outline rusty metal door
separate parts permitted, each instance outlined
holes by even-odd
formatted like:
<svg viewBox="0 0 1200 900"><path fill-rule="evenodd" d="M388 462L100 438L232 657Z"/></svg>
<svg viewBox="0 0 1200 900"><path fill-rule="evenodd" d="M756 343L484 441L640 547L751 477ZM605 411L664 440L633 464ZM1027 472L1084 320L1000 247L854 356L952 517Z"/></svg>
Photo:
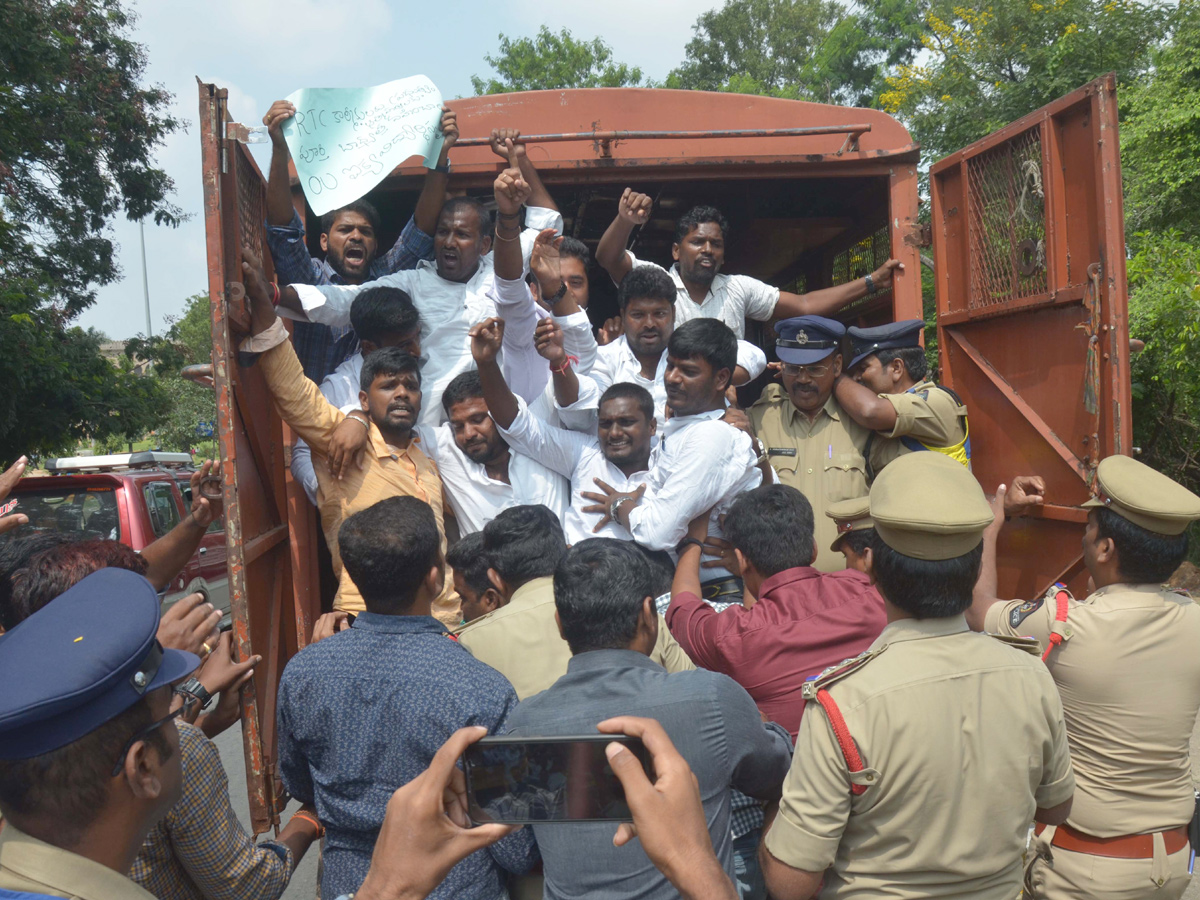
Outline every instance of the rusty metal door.
<svg viewBox="0 0 1200 900"><path fill-rule="evenodd" d="M1055 580L1067 581L1076 592L1087 588L1080 549L1085 513L1077 506L1088 499L1099 460L1114 453L1131 453L1129 346L1122 198L1115 77L1110 73L935 164L931 169L932 214L941 377L969 406L974 472L988 493L1018 474L1039 474L1047 480L1046 505L1038 516L1013 520L1003 532L999 552L1001 597L1031 597Z"/></svg>
<svg viewBox="0 0 1200 900"><path fill-rule="evenodd" d="M277 796L273 780L276 752L275 709L278 682L287 659L303 646L319 611L314 534L315 517L299 485L292 481L288 467L292 436L277 414L264 380L256 369L238 367L235 320L246 320L240 270L243 246L250 247L270 266L265 240L265 180L246 147L227 135L226 91L208 83L199 85L205 223L212 318L213 354L212 378L217 397L219 441L223 471L230 600L239 659L261 654L252 689L243 692L243 732L250 813L255 835L277 824L283 798Z"/></svg>

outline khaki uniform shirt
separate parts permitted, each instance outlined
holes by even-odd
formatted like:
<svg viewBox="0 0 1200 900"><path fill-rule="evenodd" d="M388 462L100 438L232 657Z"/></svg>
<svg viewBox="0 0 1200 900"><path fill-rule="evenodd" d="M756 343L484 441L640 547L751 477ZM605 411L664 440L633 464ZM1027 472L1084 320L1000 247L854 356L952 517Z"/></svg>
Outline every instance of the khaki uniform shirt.
<svg viewBox="0 0 1200 900"><path fill-rule="evenodd" d="M315 383L307 378L279 320L277 324L283 340L261 354L258 365L267 381L282 419L311 446L313 466L318 480L317 506L339 584L333 608L357 613L366 609L363 599L342 566L338 545L338 530L346 518L384 499L396 496L414 496L428 503L434 512L445 553L446 543L443 516L443 487L436 466L414 440L404 451L387 445L375 424L370 425L370 444L365 459L365 471L354 464L347 467L340 481L331 476L326 455L332 433L347 416L327 401ZM433 604L433 615L450 626L460 622L460 599L454 590L452 570L447 566L444 588ZM270 341L270 329L254 339L259 342Z"/></svg>
<svg viewBox="0 0 1200 900"><path fill-rule="evenodd" d="M868 492L864 451L870 432L851 419L831 396L812 422L794 406L781 385L767 385L760 398L748 411L749 418L781 483L799 489L813 506L817 555L814 566L825 573L845 569L845 560L841 553L828 549L838 534L836 522L824 514L826 507L832 502L866 496Z"/></svg>
<svg viewBox="0 0 1200 900"><path fill-rule="evenodd" d="M779 813L765 838L767 850L778 860L802 871L827 872L821 898L965 898L1011 900L1020 893L1025 839L1037 807L1053 807L1071 798L1074 788L1061 705L1052 679L1037 657L985 635L970 632L962 615L944 619L905 619L888 624L868 652L883 651L828 687L868 768L854 780L868 786L863 794L853 796L847 765L821 706L811 701L803 718Z"/></svg>
<svg viewBox="0 0 1200 900"><path fill-rule="evenodd" d="M154 900L153 896L124 875L94 861L43 842L20 831L7 822L0 833L0 888L14 891L44 894L69 900Z"/></svg>
<svg viewBox="0 0 1200 900"><path fill-rule="evenodd" d="M566 673L572 654L568 645L559 632L556 620L552 577L532 579L516 590L507 604L461 627L457 632L459 642L477 659L497 670L509 680L521 701L545 690ZM660 615L657 643L650 658L670 672L692 670L696 668L672 636Z"/></svg>
<svg viewBox="0 0 1200 900"><path fill-rule="evenodd" d="M900 438L909 437L935 447L948 447L958 444L967 436L962 421L968 410L956 400L954 396L931 381L925 380L904 393L879 395L896 407L897 420L891 432L877 432L871 441L870 452L871 467L875 477L889 463L900 456L913 451L905 447Z"/></svg>
<svg viewBox="0 0 1200 900"><path fill-rule="evenodd" d="M1082 832L1101 838L1154 832L1185 825L1194 811L1188 744L1200 709L1200 607L1186 596L1151 585L1112 584L1095 592L1083 601L1070 600L1064 641L1046 660L1062 699L1077 787L1068 823ZM1052 597L1045 601L994 603L988 611L985 624L988 631L1033 636L1045 646L1055 618L1056 605Z"/></svg>

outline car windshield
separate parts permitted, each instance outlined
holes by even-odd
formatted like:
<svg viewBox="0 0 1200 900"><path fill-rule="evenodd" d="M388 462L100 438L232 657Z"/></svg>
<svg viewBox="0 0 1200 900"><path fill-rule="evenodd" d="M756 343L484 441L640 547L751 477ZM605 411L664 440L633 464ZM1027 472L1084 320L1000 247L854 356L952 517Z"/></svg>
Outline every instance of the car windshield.
<svg viewBox="0 0 1200 900"><path fill-rule="evenodd" d="M28 524L9 532L8 537L20 537L34 532L55 531L73 539L104 539L121 540L120 520L115 490L111 487L47 489L15 492L9 499L18 501L12 513L24 513L29 519Z"/></svg>

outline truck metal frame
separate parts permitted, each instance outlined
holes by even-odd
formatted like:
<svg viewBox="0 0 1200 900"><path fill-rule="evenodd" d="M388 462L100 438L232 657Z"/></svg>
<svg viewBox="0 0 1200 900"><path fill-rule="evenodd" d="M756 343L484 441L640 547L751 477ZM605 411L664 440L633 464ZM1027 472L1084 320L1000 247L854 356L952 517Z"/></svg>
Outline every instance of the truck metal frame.
<svg viewBox="0 0 1200 900"><path fill-rule="evenodd" d="M941 375L970 405L975 471L987 488L1024 471L1046 474L1054 501L1042 515L1021 524L1001 549L1002 592L1029 595L1056 577L1078 576L1078 510L1100 457L1129 449L1129 374L1114 80L1109 75L933 166L931 179ZM694 202L715 202L735 225L725 268L800 290L846 281L869 272L891 255L906 264L892 290L847 308L842 318L859 325L922 316L920 250L930 238L919 222L918 148L902 125L882 112L742 95L643 89L600 89L532 92L453 101L462 135L454 151L454 187L485 196L502 164L487 145L492 127L520 127L532 159L564 213L565 230L594 247L626 184L653 194L657 215L635 235L639 255L660 260L669 253L674 218ZM277 824L282 799L274 788L275 691L286 660L304 646L320 608L315 514L288 469L292 434L279 419L256 369L239 367L230 324L246 318L240 280L241 247L249 246L271 267L265 244L265 180L228 116L225 90L200 82L200 117L214 350L211 376L217 396L226 507L231 599L240 654L263 654L254 690L244 693L244 734L252 825L257 834ZM380 246L394 239L415 202L425 170L416 162L398 167L370 195L384 216ZM594 271L592 320L602 319L614 291ZM295 208L310 222L302 192L293 178ZM747 333L773 348L769 325Z"/></svg>

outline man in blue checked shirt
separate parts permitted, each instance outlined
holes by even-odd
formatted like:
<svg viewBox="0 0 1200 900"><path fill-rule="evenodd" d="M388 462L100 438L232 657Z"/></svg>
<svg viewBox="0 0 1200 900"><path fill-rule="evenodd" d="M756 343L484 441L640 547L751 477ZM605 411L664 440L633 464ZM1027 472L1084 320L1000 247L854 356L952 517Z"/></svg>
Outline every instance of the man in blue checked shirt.
<svg viewBox="0 0 1200 900"><path fill-rule="evenodd" d="M321 260L311 257L304 241L305 229L292 203L288 165L289 153L282 131L282 124L296 113L293 105L286 100L275 101L263 119L273 144L267 191L267 239L279 283L332 284L361 284L397 271L414 268L420 260L433 258L433 234L444 200L449 171L448 153L459 136L455 111L444 108L441 125L444 141L437 167L428 170L416 207L393 247L380 257L378 253L379 214L373 205L363 199L322 216L320 243L326 259ZM357 339L350 326L332 327L317 323L296 322L293 333L293 344L307 376L318 384L357 349Z"/></svg>

